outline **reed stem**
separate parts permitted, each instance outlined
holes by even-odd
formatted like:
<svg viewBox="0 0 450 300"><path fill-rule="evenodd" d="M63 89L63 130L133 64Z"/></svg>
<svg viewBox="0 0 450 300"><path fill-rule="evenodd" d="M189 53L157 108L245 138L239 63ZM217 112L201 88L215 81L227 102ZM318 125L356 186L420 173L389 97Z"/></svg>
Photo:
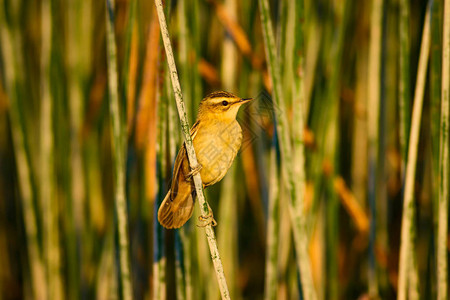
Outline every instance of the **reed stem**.
<svg viewBox="0 0 450 300"><path fill-rule="evenodd" d="M190 127L188 123L187 116L177 72L173 53L168 30L164 14L163 6L161 0L155 0L161 31L171 78L172 85L175 96L179 116L187 153L191 169L193 169L198 166L197 159L191 136L189 132ZM205 227L205 231L209 246L213 263L217 278L222 299L230 299L230 297L226 281L222 264L217 246L215 235L210 223ZM203 216L209 215L209 206L204 196L202 186L202 182L199 172L193 178L199 205Z"/></svg>
<svg viewBox="0 0 450 300"><path fill-rule="evenodd" d="M269 185L270 187L269 196L267 229L266 248L267 250L265 264L266 262L265 271L265 281L264 300L273 300L277 299L277 286L278 252L279 226L280 222L279 205L279 194L278 185L279 187L275 146L270 149L270 172Z"/></svg>
<svg viewBox="0 0 450 300"><path fill-rule="evenodd" d="M298 187L294 181L294 171L292 166L293 158L293 151L291 143L291 139L286 107L280 80L281 79L272 24L270 16L269 4L267 0L259 0L259 6L261 14L261 20L263 31L264 42L269 71L272 82L273 92L273 100L275 108L275 114L277 121L277 130L280 141L280 145L282 165L282 175L287 192L289 195L289 207L290 215L294 236L297 263L300 273L303 295L306 300L314 299L318 298L312 281L310 261L307 248L308 246L308 241L306 229L305 218L303 211L303 199L304 189L297 190ZM296 159L301 159L301 155Z"/></svg>
<svg viewBox="0 0 450 300"><path fill-rule="evenodd" d="M408 279L412 294L408 295L413 299L419 299L418 274L411 274L411 272L417 271L413 264L415 259L413 256L415 255L414 244L415 231L414 216L415 209L414 198L414 192L416 169L420 131L423 103L431 39L430 30L430 10L428 7L423 29L418 71L414 98L412 119L408 150L408 157L406 167L402 222L399 269L398 292L398 299L402 300L406 299L408 290Z"/></svg>
<svg viewBox="0 0 450 300"><path fill-rule="evenodd" d="M376 204L379 199L377 189L379 182L379 152L380 95L381 85L381 55L382 33L383 0L373 0L372 4L370 32L369 52L368 73L368 101L367 105L368 109L368 119L367 123L368 135L368 160L369 168L368 195L371 214L369 256L369 276L368 281L370 297L376 298L378 295L378 289L377 268L375 260L375 246L377 233L377 206Z"/></svg>
<svg viewBox="0 0 450 300"><path fill-rule="evenodd" d="M64 294L61 276L61 256L59 244L59 206L56 197L56 183L54 157L53 111L54 106L50 84L50 68L52 44L52 17L51 4L50 0L44 0L41 4L41 28L42 32L41 47L41 88L40 92L41 100L40 148L40 198L42 205L42 211L45 216L44 221L44 230L43 234L44 240L44 250L47 267L48 285L49 299L62 299Z"/></svg>
<svg viewBox="0 0 450 300"><path fill-rule="evenodd" d="M448 261L447 257L448 251L447 247L448 233L448 213L450 193L450 159L449 154L450 144L449 135L450 113L449 111L450 103L449 95L450 91L450 0L445 0L444 5L443 39L442 50L442 81L440 131L439 171L439 177L438 232L437 241L438 239L437 254L437 282L438 300L447 299L448 295L448 288L447 284L448 278Z"/></svg>
<svg viewBox="0 0 450 300"><path fill-rule="evenodd" d="M14 27L7 24L3 1L0 1L0 20L4 21L0 24L1 52L3 55L5 83L5 88L9 101L9 114L11 126L11 132L19 184L19 193L22 205L24 225L27 243L27 253L30 270L31 280L31 292L34 298L39 300L43 300L47 299L47 282L44 264L39 247L38 238L38 224L34 207L33 200L35 198L34 191L32 186L31 173L26 147L24 132L25 126L21 119L19 105L18 84L23 80L21 70L23 70L20 47L20 39L21 35L16 31Z"/></svg>
<svg viewBox="0 0 450 300"><path fill-rule="evenodd" d="M125 191L125 157L126 153L125 138L126 134L119 108L117 56L116 42L114 28L114 0L106 0L106 12L107 48L108 83L109 95L109 106L111 118L111 128L114 174L114 182L115 190L114 197L115 209L117 217L118 245L119 262L120 266L119 271L119 280L121 287L121 297L125 300L132 300L132 291L129 256L128 225L127 205Z"/></svg>
<svg viewBox="0 0 450 300"><path fill-rule="evenodd" d="M438 231L438 217L439 208L438 204L439 182L439 159L440 117L441 95L441 90L442 54L442 17L443 1L432 1L431 26L431 39L430 62L430 132L431 146L432 168L432 183L433 215L434 233Z"/></svg>
<svg viewBox="0 0 450 300"><path fill-rule="evenodd" d="M411 115L410 105L410 47L409 20L410 22L409 13L409 1L405 0L401 0L400 3L399 34L400 38L399 51L400 77L399 92L399 104L400 126L400 147L403 164L402 165L402 174L403 176L404 162L407 156L407 148Z"/></svg>

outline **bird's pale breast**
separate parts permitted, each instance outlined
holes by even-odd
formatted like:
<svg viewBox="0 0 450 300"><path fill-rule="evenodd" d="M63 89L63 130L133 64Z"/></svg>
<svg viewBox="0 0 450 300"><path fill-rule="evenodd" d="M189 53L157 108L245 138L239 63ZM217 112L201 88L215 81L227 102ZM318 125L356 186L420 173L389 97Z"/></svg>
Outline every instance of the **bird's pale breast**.
<svg viewBox="0 0 450 300"><path fill-rule="evenodd" d="M200 173L203 183L206 186L211 185L219 181L223 178L230 167L241 145L242 139L242 131L238 122L235 120L229 123L223 122L209 122L203 126L200 126L193 142L198 161L202 166Z"/></svg>

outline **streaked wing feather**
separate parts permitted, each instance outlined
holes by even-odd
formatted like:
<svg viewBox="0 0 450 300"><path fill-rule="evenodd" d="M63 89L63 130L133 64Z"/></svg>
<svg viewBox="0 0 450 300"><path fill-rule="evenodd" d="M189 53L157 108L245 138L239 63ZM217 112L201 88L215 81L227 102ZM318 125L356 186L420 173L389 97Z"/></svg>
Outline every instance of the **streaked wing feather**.
<svg viewBox="0 0 450 300"><path fill-rule="evenodd" d="M178 181L177 179L180 174L180 170L182 170L183 174L183 176L189 172L189 166L186 148L184 142L178 153L174 166L173 177L171 187L171 199L173 199L173 195L177 193L178 189ZM190 133L193 141L198 131L199 126L199 121L196 121L192 127L191 128Z"/></svg>

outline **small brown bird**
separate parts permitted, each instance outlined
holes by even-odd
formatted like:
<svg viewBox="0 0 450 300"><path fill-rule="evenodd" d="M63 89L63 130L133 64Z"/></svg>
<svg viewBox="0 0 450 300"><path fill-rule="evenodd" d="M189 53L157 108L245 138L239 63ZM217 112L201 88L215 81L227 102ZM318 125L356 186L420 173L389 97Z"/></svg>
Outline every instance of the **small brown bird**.
<svg viewBox="0 0 450 300"><path fill-rule="evenodd" d="M196 192L192 177L199 171L204 187L210 186L221 180L229 169L241 145L242 139L242 131L236 117L239 107L252 99L243 99L227 92L220 91L211 93L202 100L200 104L197 119L190 131L199 166L196 170L190 170L185 144L181 148L176 159L173 171L173 176L170 188L158 211L158 220L162 226L169 229L182 227L193 214Z"/></svg>

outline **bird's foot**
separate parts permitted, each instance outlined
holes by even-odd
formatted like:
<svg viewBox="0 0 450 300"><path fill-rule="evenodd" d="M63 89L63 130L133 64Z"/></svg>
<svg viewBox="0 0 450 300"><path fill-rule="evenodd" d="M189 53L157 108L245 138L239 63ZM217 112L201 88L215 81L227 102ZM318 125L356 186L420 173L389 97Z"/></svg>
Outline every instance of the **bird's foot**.
<svg viewBox="0 0 450 300"><path fill-rule="evenodd" d="M185 178L187 181L191 181L193 176L194 176L199 173L202 168L202 165L200 164L199 163L196 167L192 168L190 172L186 175L185 174Z"/></svg>
<svg viewBox="0 0 450 300"><path fill-rule="evenodd" d="M217 226L217 224L216 220L215 220L211 209L208 204L209 212L206 216L202 215L199 216L198 219L200 223L196 225L198 226L196 227L205 227L209 225L214 226L212 227Z"/></svg>

